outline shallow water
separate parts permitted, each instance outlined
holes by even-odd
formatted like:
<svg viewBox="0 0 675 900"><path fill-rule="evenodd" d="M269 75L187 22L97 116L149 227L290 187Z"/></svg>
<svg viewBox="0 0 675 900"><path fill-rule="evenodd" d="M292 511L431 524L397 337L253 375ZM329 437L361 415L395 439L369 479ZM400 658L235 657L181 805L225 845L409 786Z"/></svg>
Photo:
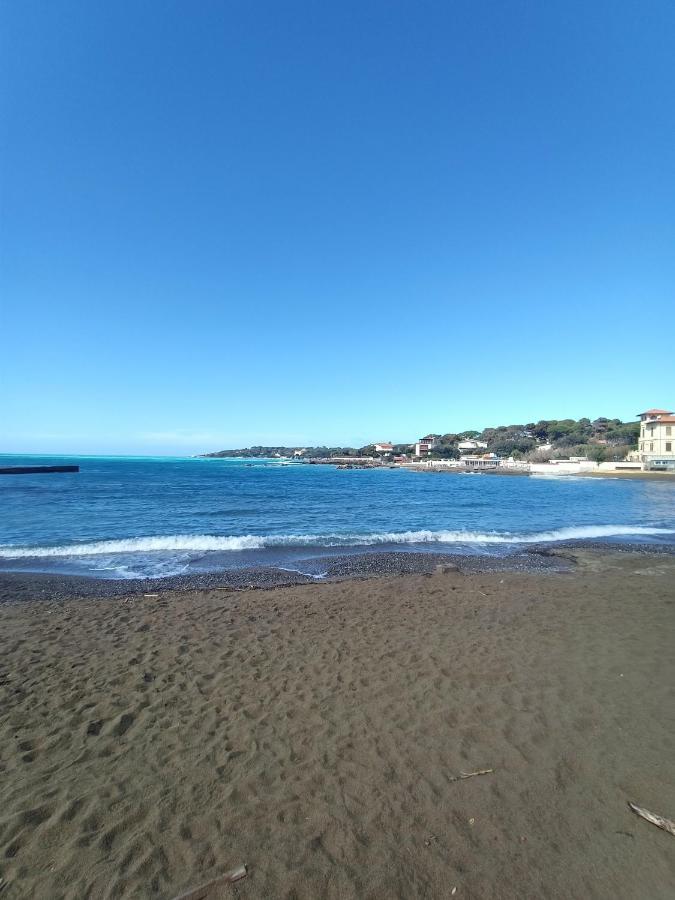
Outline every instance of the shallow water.
<svg viewBox="0 0 675 900"><path fill-rule="evenodd" d="M274 565L293 569L302 558L359 552L365 548L444 551L448 553L505 555L530 545L575 540L625 541L660 544L675 542L675 484L661 481L585 478L540 479L524 477L437 475L401 470L339 470L333 467L261 461L167 458L39 457L3 456L3 465L79 463L81 473L0 477L0 569L85 574L103 578L152 577L244 566Z"/></svg>

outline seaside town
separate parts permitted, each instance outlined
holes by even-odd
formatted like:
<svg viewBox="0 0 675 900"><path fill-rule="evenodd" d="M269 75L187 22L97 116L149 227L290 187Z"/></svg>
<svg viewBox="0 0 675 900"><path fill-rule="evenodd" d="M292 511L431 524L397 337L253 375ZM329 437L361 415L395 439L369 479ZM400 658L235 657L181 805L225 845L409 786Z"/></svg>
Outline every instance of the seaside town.
<svg viewBox="0 0 675 900"><path fill-rule="evenodd" d="M533 423L446 434L429 433L411 444L380 441L358 448L298 447L258 447L204 454L209 457L275 458L284 461L335 465L339 468L405 467L417 470L544 475L552 476L608 473L675 473L675 412L664 409L652 408L638 414L638 421L625 423L618 419L543 420Z"/></svg>

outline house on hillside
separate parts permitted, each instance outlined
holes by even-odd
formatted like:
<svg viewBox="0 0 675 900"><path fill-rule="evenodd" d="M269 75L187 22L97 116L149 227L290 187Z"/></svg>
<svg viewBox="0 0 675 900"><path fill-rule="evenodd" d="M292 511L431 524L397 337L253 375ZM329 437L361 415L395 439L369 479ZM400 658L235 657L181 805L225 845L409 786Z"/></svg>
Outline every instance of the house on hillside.
<svg viewBox="0 0 675 900"><path fill-rule="evenodd" d="M429 455L436 446L440 435L430 434L418 440L415 445L415 457L425 457Z"/></svg>
<svg viewBox="0 0 675 900"><path fill-rule="evenodd" d="M457 447L460 453L474 453L479 450L483 449L487 449L488 444L486 442L473 439L469 439L458 442Z"/></svg>
<svg viewBox="0 0 675 900"><path fill-rule="evenodd" d="M390 455L393 451L393 445L390 443L375 443L374 448L376 453L386 455Z"/></svg>
<svg viewBox="0 0 675 900"><path fill-rule="evenodd" d="M638 442L638 455L644 471L675 471L675 416L672 411L660 409L651 409L639 414L640 421L640 430Z"/></svg>

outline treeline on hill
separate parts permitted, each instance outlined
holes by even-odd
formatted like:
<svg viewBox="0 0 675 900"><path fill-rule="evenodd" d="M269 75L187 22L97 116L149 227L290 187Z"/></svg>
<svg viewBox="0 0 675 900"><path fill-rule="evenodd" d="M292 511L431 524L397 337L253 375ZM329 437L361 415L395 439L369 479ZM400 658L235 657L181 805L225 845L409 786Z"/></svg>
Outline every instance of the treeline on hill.
<svg viewBox="0 0 675 900"><path fill-rule="evenodd" d="M258 458L293 457L296 447L280 446L254 446L248 448L225 450L204 454L207 458ZM355 456L359 454L359 450L355 448L317 446L304 448L304 456L308 458L327 458L332 456L349 455Z"/></svg>
<svg viewBox="0 0 675 900"><path fill-rule="evenodd" d="M457 445L461 440L474 439L487 443L487 450L500 456L541 460L572 456L585 456L598 461L613 459L623 459L628 452L636 447L640 423L625 423L620 420L601 417L592 421L588 418L556 420L543 420L533 423L486 428L482 432L472 431L440 436L433 455L443 458L455 458L459 456Z"/></svg>
<svg viewBox="0 0 675 900"><path fill-rule="evenodd" d="M542 420L524 425L512 425L487 428L481 432L473 430L436 436L437 444L431 456L437 458L458 458L460 454L458 443L471 438L487 443L487 451L505 457L540 460L572 456L586 456L597 461L623 459L628 452L637 447L639 423L625 423L620 420L601 417L592 421L587 419ZM257 446L236 450L227 450L205 454L209 457L230 458L236 457L257 458L281 456L290 457L294 455L295 447L270 447ZM360 448L318 446L305 448L305 458L327 458L335 456L377 456L374 443ZM393 446L393 455L408 454L414 444L402 443Z"/></svg>

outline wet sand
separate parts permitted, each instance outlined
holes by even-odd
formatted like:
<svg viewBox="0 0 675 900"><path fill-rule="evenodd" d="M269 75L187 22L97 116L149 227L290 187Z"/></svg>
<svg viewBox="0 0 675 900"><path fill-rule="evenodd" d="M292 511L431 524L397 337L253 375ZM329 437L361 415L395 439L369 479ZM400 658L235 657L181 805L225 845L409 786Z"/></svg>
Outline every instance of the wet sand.
<svg viewBox="0 0 675 900"><path fill-rule="evenodd" d="M502 557L479 555L472 556L427 552L357 552L312 557L294 562L295 569L269 566L251 566L208 572L196 572L152 579L133 578L121 579L105 579L76 575L47 574L0 571L0 605L29 599L62 600L77 598L131 597L151 591L190 591L220 588L244 589L249 588L268 588L304 584L316 584L317 580L379 577L389 575L431 574L440 565L458 565L466 572L511 571L563 571L569 568L563 544L554 552L545 545ZM665 546L662 551L675 555L675 546ZM305 570L322 573L320 578L306 574Z"/></svg>
<svg viewBox="0 0 675 900"><path fill-rule="evenodd" d="M675 559L667 555L578 551L578 568L565 574L508 572L417 574L253 590L214 588L114 598L16 602L0 606L0 885L2 898L171 897L241 863L249 865L249 877L211 896L265 898L671 898L675 887L675 838L631 814L628 800L675 819ZM458 775L483 769L494 772L463 780Z"/></svg>

